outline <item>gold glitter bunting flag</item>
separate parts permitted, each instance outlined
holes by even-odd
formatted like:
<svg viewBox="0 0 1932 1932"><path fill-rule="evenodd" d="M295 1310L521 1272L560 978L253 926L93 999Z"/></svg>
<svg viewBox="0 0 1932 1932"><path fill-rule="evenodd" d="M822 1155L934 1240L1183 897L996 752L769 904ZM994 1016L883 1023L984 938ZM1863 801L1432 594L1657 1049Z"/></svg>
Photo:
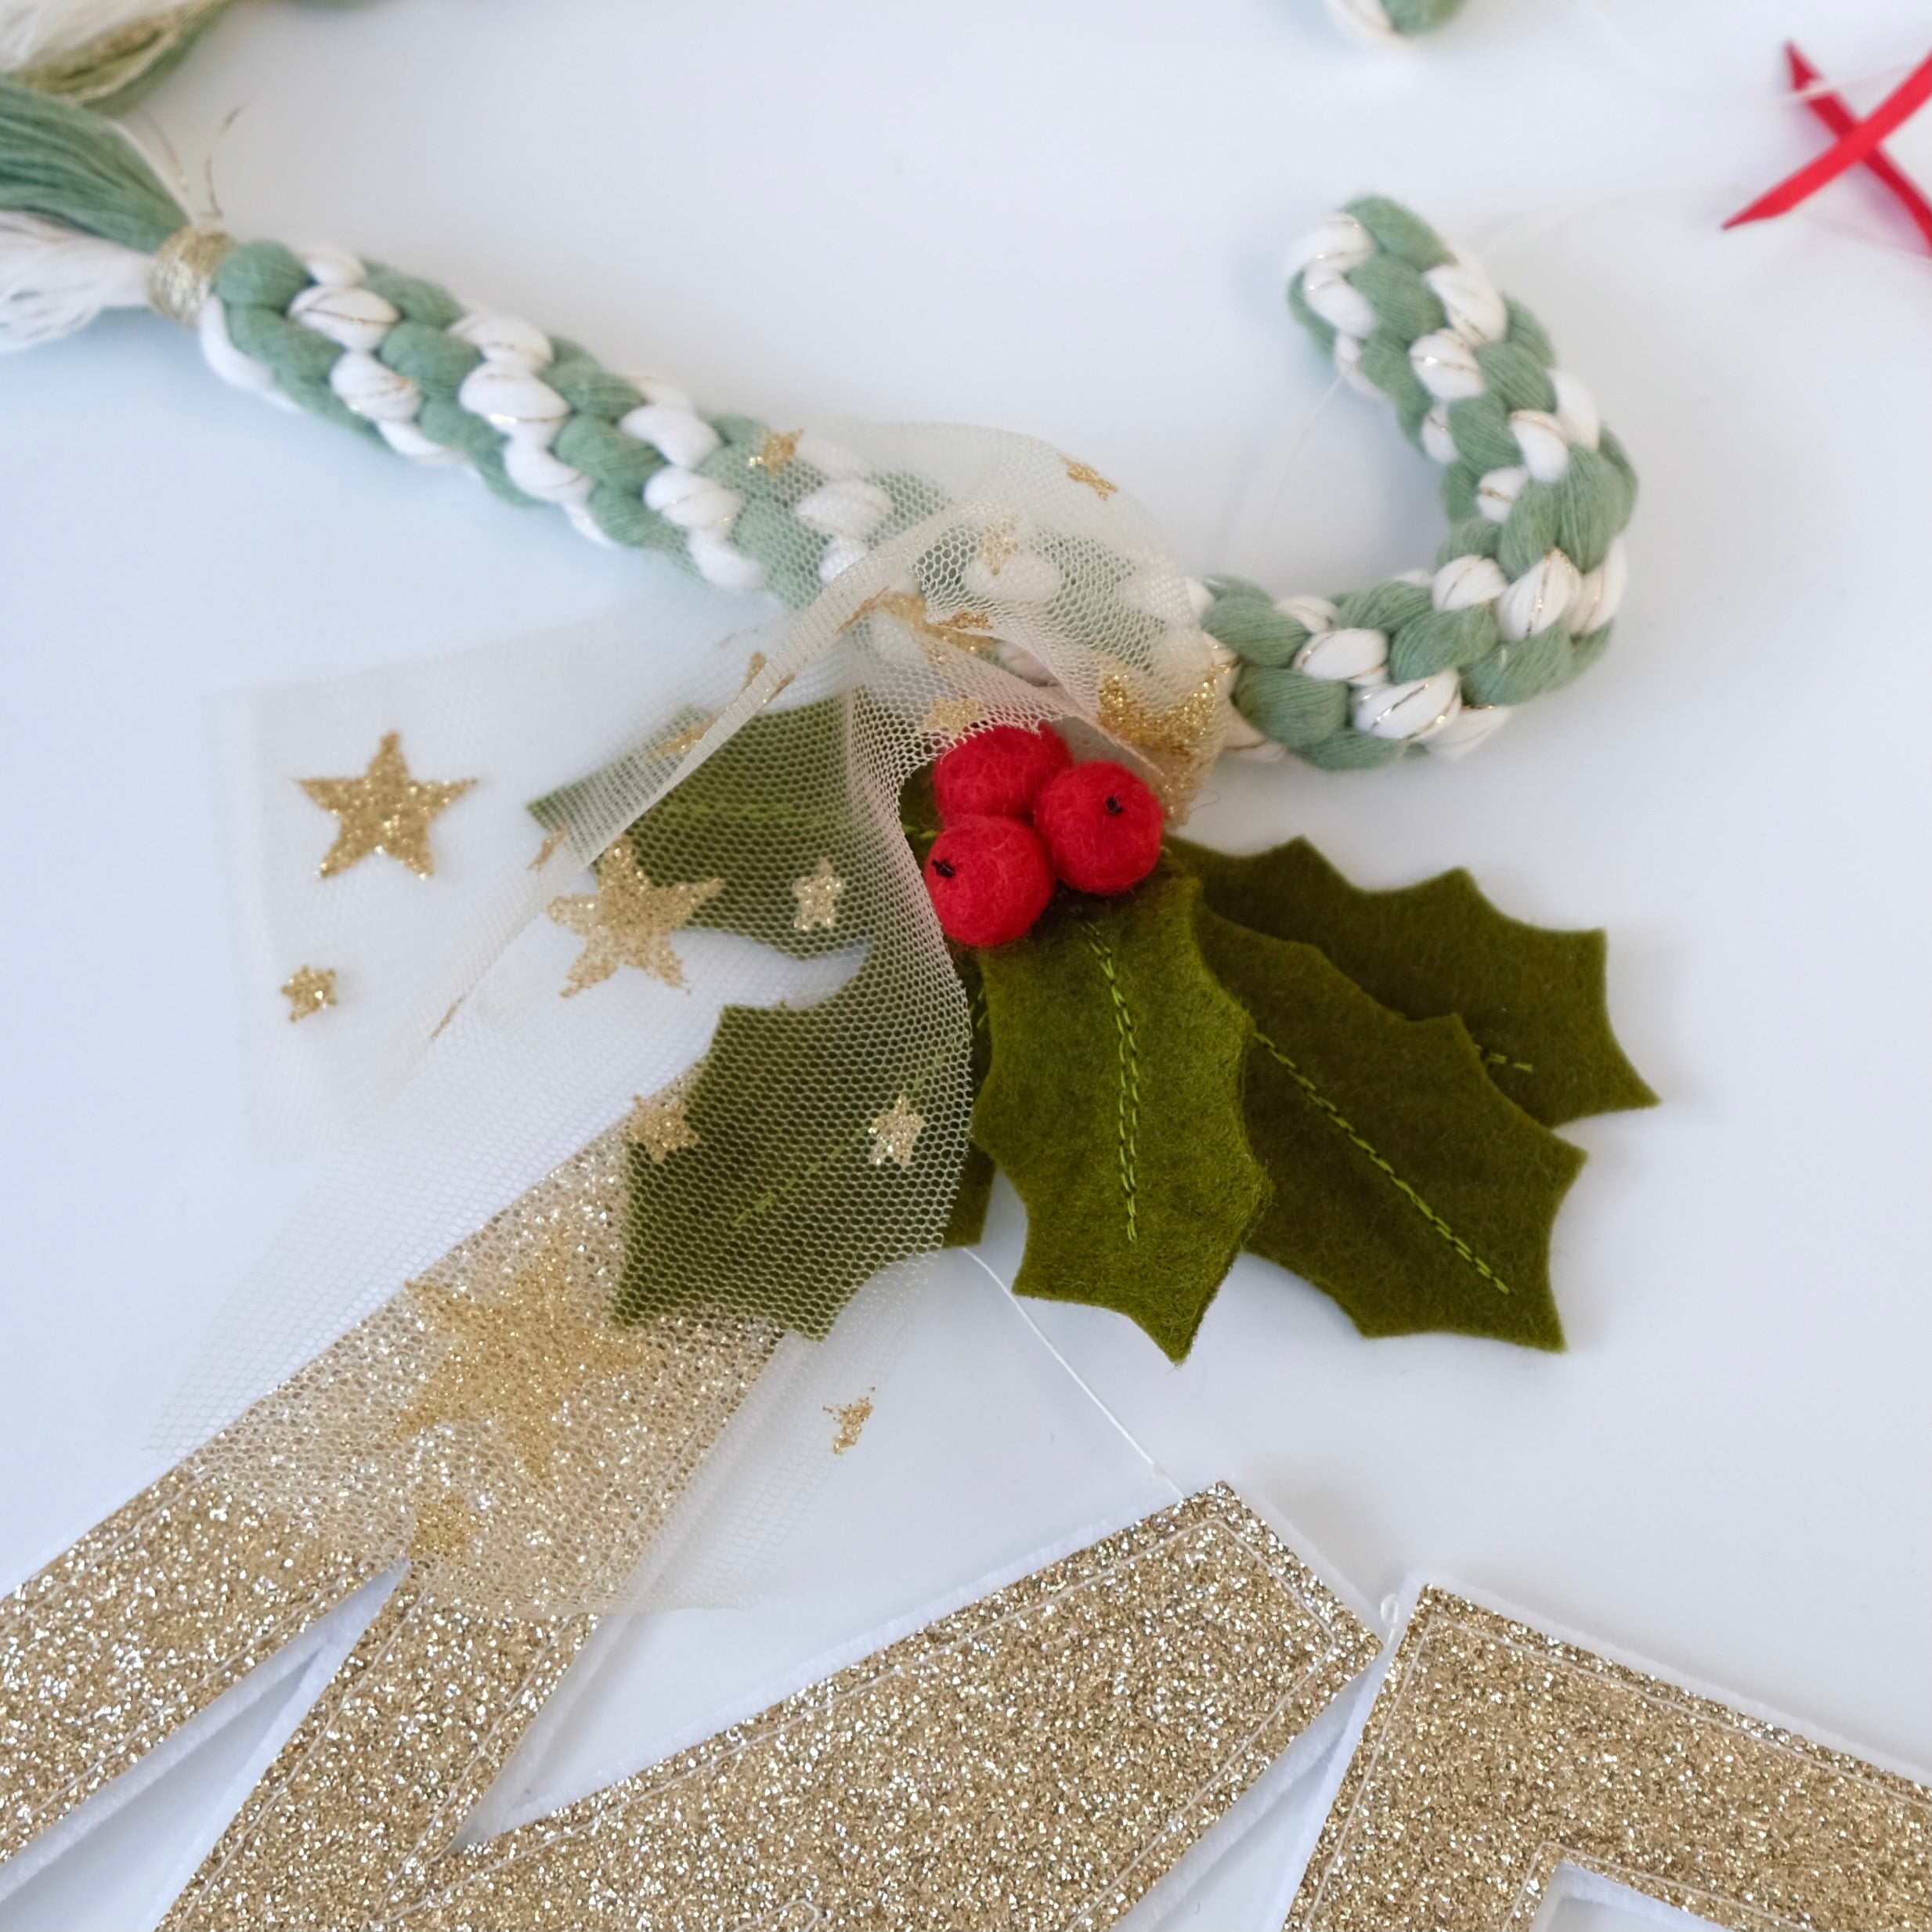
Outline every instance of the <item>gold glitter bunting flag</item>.
<svg viewBox="0 0 1932 1932"><path fill-rule="evenodd" d="M1568 1866L1732 1932L1916 1932L1932 1922L1932 1789L1435 1587L1423 1590L1345 1768L1287 1921L1286 1932L1371 1932L1425 1926L1439 1932L1530 1932Z"/></svg>
<svg viewBox="0 0 1932 1932"><path fill-rule="evenodd" d="M0 1856L30 1843L373 1577L395 1572L392 1592L174 1905L168 1932L327 1932L390 1923L594 1925L607 1901L684 1868L690 1884L652 1923L711 1927L754 1916L774 1884L792 1901L902 1896L913 1924L1105 1923L1150 1886L1373 1659L1374 1638L1226 1491L1197 1497L1001 1591L683 1760L591 1800L592 1828L531 1829L492 1843L483 1863L449 1848L764 1367L779 1338L768 1324L666 1313L623 1327L607 1318L622 1267L627 1127L618 1125L536 1185L179 1467L0 1604ZM699 1788L720 1831L674 1840Z"/></svg>
<svg viewBox="0 0 1932 1932"><path fill-rule="evenodd" d="M898 1932L999 1932L1107 1926L1142 1897L1374 1658L1376 1638L1228 1490L1217 1486L1032 1573L671 1760L552 1815L429 1865L418 1898L380 1920L395 1932L708 1932L740 1927L876 1927Z"/></svg>
<svg viewBox="0 0 1932 1932"><path fill-rule="evenodd" d="M626 1138L615 1128L532 1189L159 1482L0 1604L0 1859L53 1825L371 1578L405 1565L402 1581L176 1906L170 1925L337 1927L363 1923L413 1861L434 1857L494 1776L594 1621L595 1610L619 1591L771 1357L778 1334L764 1322L663 1315L624 1327L608 1319L622 1265Z"/></svg>
<svg viewBox="0 0 1932 1932"><path fill-rule="evenodd" d="M414 1572L392 1594L164 1919L163 1932L339 1932L363 1927L596 1932L598 1927L706 1928L744 1923L872 1923L935 1931L1110 1924L1146 1893L1375 1657L1376 1638L1228 1490L1217 1486L1035 1573L656 1768L470 1851L448 1848L593 1627L593 1617L495 1618L453 1608Z"/></svg>
<svg viewBox="0 0 1932 1932"><path fill-rule="evenodd" d="M523 1736L595 1623L590 1616L537 1620L492 1618L456 1610L413 1581L400 1587L378 1614L164 1919L161 1932L344 1932L367 1925L442 1852Z"/></svg>
<svg viewBox="0 0 1932 1932"><path fill-rule="evenodd" d="M327 1548L313 1527L244 1505L190 1461L178 1467L93 1529L0 1604L0 1862L11 1857L145 1756L377 1573L381 1561Z"/></svg>

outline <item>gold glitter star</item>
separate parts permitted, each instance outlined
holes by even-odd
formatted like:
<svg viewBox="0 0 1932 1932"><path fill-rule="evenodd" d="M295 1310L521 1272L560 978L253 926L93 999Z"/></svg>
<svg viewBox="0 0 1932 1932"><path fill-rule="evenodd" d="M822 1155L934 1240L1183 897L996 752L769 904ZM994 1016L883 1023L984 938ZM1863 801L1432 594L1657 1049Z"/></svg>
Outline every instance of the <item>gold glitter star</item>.
<svg viewBox="0 0 1932 1932"><path fill-rule="evenodd" d="M594 894L563 896L551 901L547 914L554 923L585 940L585 948L571 968L562 993L566 998L602 982L623 965L630 965L674 988L684 984L682 963L666 937L686 925L697 909L724 888L720 879L658 887L638 867L629 843L621 839L605 854L598 868L598 890Z"/></svg>
<svg viewBox="0 0 1932 1932"><path fill-rule="evenodd" d="M923 644L954 646L982 656L992 650L999 641L990 630L991 614L977 609L961 611L944 618L933 618L924 596L916 592L889 591L879 593L863 602L841 628L849 630L863 619L878 614L892 616L907 626Z"/></svg>
<svg viewBox="0 0 1932 1932"><path fill-rule="evenodd" d="M526 868L533 872L540 871L569 837L571 829L567 822L558 826L547 834Z"/></svg>
<svg viewBox="0 0 1932 1932"><path fill-rule="evenodd" d="M1083 462L1067 459L1066 462L1066 473L1070 480L1091 489L1103 501L1117 493L1118 486L1089 465Z"/></svg>
<svg viewBox="0 0 1932 1932"><path fill-rule="evenodd" d="M991 525L983 533L978 548L978 558L996 576L1022 549L1013 520L1008 518Z"/></svg>
<svg viewBox="0 0 1932 1932"><path fill-rule="evenodd" d="M842 1406L824 1405L824 1412L832 1417L838 1425L831 1453L840 1456L857 1445L864 1426L873 1413L874 1406L868 1396Z"/></svg>
<svg viewBox="0 0 1932 1932"><path fill-rule="evenodd" d="M921 728L923 735L949 739L962 736L981 720L984 714L978 702L963 696L944 696L933 700Z"/></svg>
<svg viewBox="0 0 1932 1932"><path fill-rule="evenodd" d="M1219 749L1222 723L1222 673L1213 672L1178 703L1162 709L1149 705L1125 675L1110 672L1102 678L1099 694L1098 720L1104 730L1148 755L1159 769L1157 791L1171 807L1183 807L1193 796Z"/></svg>
<svg viewBox="0 0 1932 1932"><path fill-rule="evenodd" d="M811 873L793 881L791 888L799 906L793 923L794 930L806 932L821 928L830 930L836 926L838 900L846 889L846 882L835 873L828 858L821 856Z"/></svg>
<svg viewBox="0 0 1932 1932"><path fill-rule="evenodd" d="M699 743L717 721L716 713L704 716L649 748L655 755L681 757Z"/></svg>
<svg viewBox="0 0 1932 1932"><path fill-rule="evenodd" d="M748 690L763 674L768 666L768 660L762 651L754 651L750 655L741 691ZM789 673L779 679L760 702L768 702L788 688L795 680L796 673Z"/></svg>
<svg viewBox="0 0 1932 1932"><path fill-rule="evenodd" d="M588 1320L572 1305L569 1248L561 1243L539 1252L493 1299L412 1282L409 1292L431 1326L448 1344L426 1381L392 1425L395 1439L405 1441L446 1424L492 1423L505 1435L521 1463L539 1481L548 1479L567 1420L569 1401L602 1382L653 1367L659 1354L654 1345L609 1320Z"/></svg>
<svg viewBox="0 0 1932 1932"><path fill-rule="evenodd" d="M908 1096L901 1092L890 1108L875 1117L868 1127L874 1141L868 1156L872 1165L882 1165L889 1159L903 1168L911 1166L917 1141L926 1121L911 1108Z"/></svg>
<svg viewBox="0 0 1932 1932"><path fill-rule="evenodd" d="M336 970L330 969L317 969L305 965L296 970L278 989L291 1003L290 1022L296 1022L338 1004Z"/></svg>
<svg viewBox="0 0 1932 1932"><path fill-rule="evenodd" d="M428 836L431 822L478 782L471 778L445 783L413 778L400 747L399 733L385 733L365 771L360 777L300 779L300 786L314 803L338 817L337 839L320 865L320 876L327 879L349 868L373 853L381 852L397 859L419 876L429 877L435 869Z"/></svg>
<svg viewBox="0 0 1932 1932"><path fill-rule="evenodd" d="M768 431L751 462L775 476L793 461L803 432L800 431L782 432Z"/></svg>
<svg viewBox="0 0 1932 1932"><path fill-rule="evenodd" d="M694 1067L651 1096L637 1096L624 1124L625 1139L632 1145L644 1147L655 1165L662 1166L672 1152L701 1145L700 1137L688 1122L686 1110L690 1091L699 1071Z"/></svg>

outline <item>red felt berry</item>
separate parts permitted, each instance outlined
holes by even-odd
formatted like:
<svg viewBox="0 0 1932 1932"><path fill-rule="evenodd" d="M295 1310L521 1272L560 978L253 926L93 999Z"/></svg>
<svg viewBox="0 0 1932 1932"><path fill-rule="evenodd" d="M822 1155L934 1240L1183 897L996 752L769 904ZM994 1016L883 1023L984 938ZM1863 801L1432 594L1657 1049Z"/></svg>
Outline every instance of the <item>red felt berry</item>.
<svg viewBox="0 0 1932 1932"><path fill-rule="evenodd" d="M1017 818L980 816L962 818L940 832L926 861L925 877L943 931L957 941L975 947L997 946L1018 938L1032 926L1052 897L1056 883L1045 850L1032 829Z"/></svg>
<svg viewBox="0 0 1932 1932"><path fill-rule="evenodd" d="M964 738L937 760L933 773L936 803L943 824L967 816L1024 817L1028 814L1043 786L1071 764L1071 755L1063 739L1053 731L998 724Z"/></svg>
<svg viewBox="0 0 1932 1932"><path fill-rule="evenodd" d="M1125 891L1146 877L1158 860L1165 829L1162 808L1146 783L1123 766L1107 760L1074 765L1052 780L1036 800L1033 821L1060 878L1078 891L1112 895Z"/></svg>

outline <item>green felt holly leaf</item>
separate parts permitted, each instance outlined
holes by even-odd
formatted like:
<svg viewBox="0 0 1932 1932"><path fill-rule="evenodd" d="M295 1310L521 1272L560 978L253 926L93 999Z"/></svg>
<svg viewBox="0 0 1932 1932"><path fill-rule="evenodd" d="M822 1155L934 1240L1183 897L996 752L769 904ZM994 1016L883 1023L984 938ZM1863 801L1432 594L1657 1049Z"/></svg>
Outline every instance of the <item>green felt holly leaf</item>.
<svg viewBox="0 0 1932 1932"><path fill-rule="evenodd" d="M871 957L850 983L818 1006L725 1009L707 1055L679 1098L684 1130L632 1152L626 1269L617 1303L620 1318L634 1320L666 1308L757 1313L812 1337L822 1336L855 1289L889 1263L942 1244L978 1240L991 1191L991 1163L965 1140L964 1038L908 1038L904 977ZM753 718L626 832L640 869L659 885L715 878L723 883L689 923L753 937L796 958L814 958L866 943L882 927L880 894L895 883L879 829L852 811L848 799L846 706L836 698ZM902 1095L923 1120L908 1168L886 1154L871 1128ZM579 797L612 775L608 771L536 801L531 811L549 829L569 823ZM980 1001L971 1059L976 1082L988 1057ZM661 744L626 760L641 778L666 760Z"/></svg>
<svg viewBox="0 0 1932 1932"><path fill-rule="evenodd" d="M1242 1122L1241 1074L1252 1027L1204 961L1195 937L1196 883L1169 872L1117 900L1063 897L1023 942L980 955L991 1034L991 1061L973 1114L973 1136L1011 1180L1028 1209L1027 1238L1016 1292L1110 1307L1134 1319L1172 1359L1183 1358L1267 1190Z"/></svg>
<svg viewBox="0 0 1932 1932"><path fill-rule="evenodd" d="M1230 855L1178 840L1168 840L1169 856L1201 881L1205 905L1222 918L1278 939L1313 944L1376 1001L1413 1020L1455 1013L1465 1023L1497 1086L1545 1126L1597 1114L1655 1104L1656 1097L1623 1053L1610 1026L1606 1003L1604 933L1536 927L1504 914L1486 900L1468 872L1460 868L1406 888L1369 891L1354 887L1304 839L1251 855Z"/></svg>
<svg viewBox="0 0 1932 1932"><path fill-rule="evenodd" d="M789 710L767 711L749 721L630 828L627 835L640 868L658 885L717 878L723 888L692 915L692 926L747 935L797 958L814 958L847 948L874 928L881 881L879 866L862 862L870 835L848 803L844 702L834 697ZM575 795L608 777L602 774L537 800L529 809L547 829L568 823ZM834 895L800 894L822 864L841 888Z"/></svg>
<svg viewBox="0 0 1932 1932"><path fill-rule="evenodd" d="M1557 1350L1564 1343L1548 1278L1548 1247L1555 1212L1584 1157L1501 1093L1465 1027L1454 1016L1411 1021L1378 1004L1312 945L1273 939L1203 909L1197 920L1201 953L1218 978L1253 1017L1244 1098L1248 1136L1273 1186L1244 1243L1329 1294L1367 1336L1443 1330Z"/></svg>
<svg viewBox="0 0 1932 1932"><path fill-rule="evenodd" d="M967 1096L959 1074L966 1042L947 1031L928 1036L907 1025L904 975L869 961L844 988L810 1009L726 1007L706 1055L682 1097L683 1133L633 1147L624 1275L616 1305L619 1320L636 1320L666 1309L757 1314L814 1338L822 1338L850 1296L883 1267L941 1244L966 1139Z"/></svg>

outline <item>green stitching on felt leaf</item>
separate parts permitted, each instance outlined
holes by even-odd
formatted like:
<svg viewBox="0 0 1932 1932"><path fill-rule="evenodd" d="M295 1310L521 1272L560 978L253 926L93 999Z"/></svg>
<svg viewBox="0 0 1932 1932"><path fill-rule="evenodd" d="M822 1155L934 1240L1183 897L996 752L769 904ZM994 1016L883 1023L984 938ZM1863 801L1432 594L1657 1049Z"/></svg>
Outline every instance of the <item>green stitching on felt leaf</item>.
<svg viewBox="0 0 1932 1932"><path fill-rule="evenodd" d="M1083 933L1104 978L1114 1020L1118 1067L1116 1099L1117 1127L1116 1156L1125 1218L1125 1236L1130 1245L1139 1240L1139 1150L1141 1107L1139 1040L1132 1007L1121 986L1118 955L1111 937L1092 919L1081 919Z"/></svg>
<svg viewBox="0 0 1932 1932"><path fill-rule="evenodd" d="M1248 1134L1273 1188L1246 1235L1245 1248L1292 1271L1333 1298L1366 1336L1441 1330L1558 1350L1564 1341L1548 1279L1548 1244L1555 1212L1584 1157L1500 1094L1462 1023L1451 1016L1411 1022L1377 1004L1310 945L1272 939L1202 910L1197 919L1203 957L1256 1024L1243 1096Z"/></svg>
<svg viewBox="0 0 1932 1932"><path fill-rule="evenodd" d="M1267 1189L1243 1127L1240 1083L1251 1026L1202 960L1194 932L1195 883L1175 874L1160 874L1119 900L1063 901L1021 943L980 955L991 1027L991 1063L973 1113L973 1138L1009 1176L1029 1209L1026 1250L1014 1286L1017 1293L1110 1307L1134 1319L1173 1360L1184 1356Z"/></svg>
<svg viewBox="0 0 1932 1932"><path fill-rule="evenodd" d="M1504 1094L1546 1127L1596 1114L1654 1105L1656 1098L1624 1054L1611 1028L1605 999L1605 940L1602 932L1545 930L1508 917L1486 900L1467 870L1458 868L1407 888L1371 892L1356 887L1304 840L1247 857L1226 854L1171 838L1170 857L1201 880L1204 904L1219 916L1277 939L1311 944L1374 999L1412 1020L1458 1014L1486 1057L1490 1076Z"/></svg>

